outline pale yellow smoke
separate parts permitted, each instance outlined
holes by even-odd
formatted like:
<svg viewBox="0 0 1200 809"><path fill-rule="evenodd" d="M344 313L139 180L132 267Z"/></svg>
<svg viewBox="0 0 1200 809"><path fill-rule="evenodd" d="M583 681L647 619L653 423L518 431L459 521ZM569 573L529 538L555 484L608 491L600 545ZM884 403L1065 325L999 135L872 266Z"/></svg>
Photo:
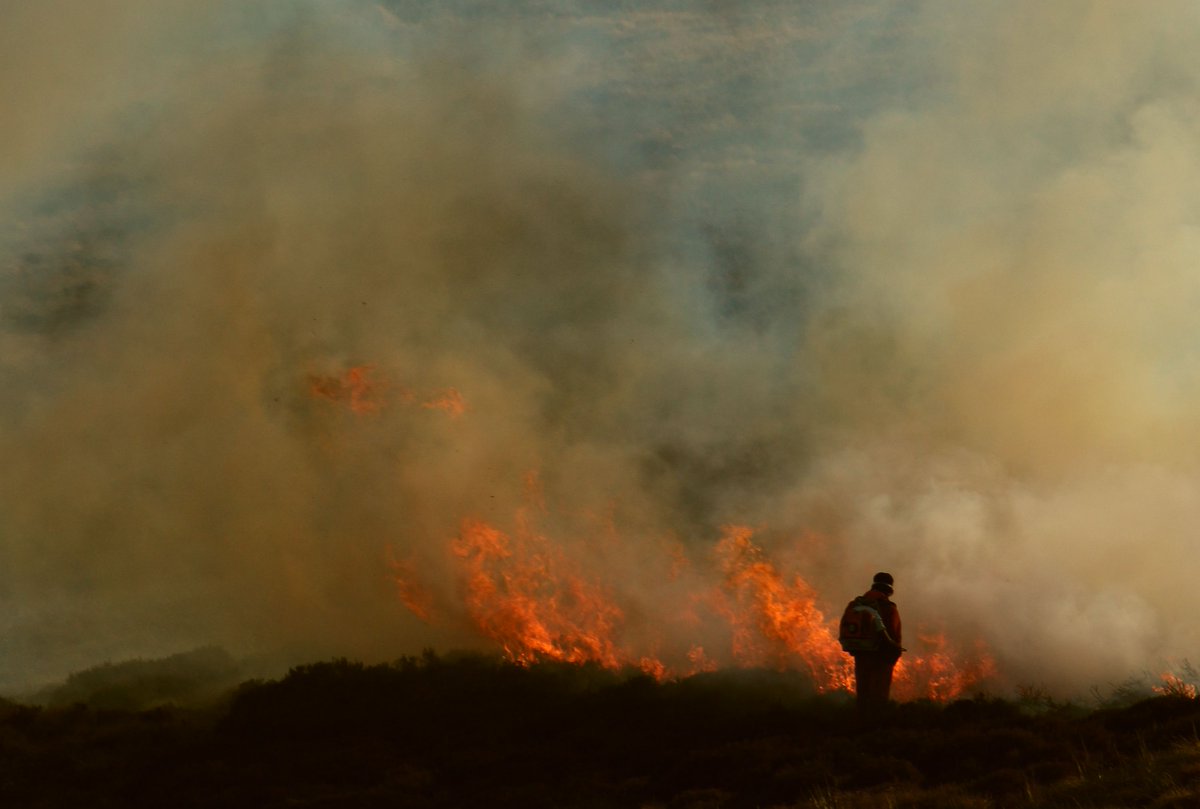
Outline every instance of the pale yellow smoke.
<svg viewBox="0 0 1200 809"><path fill-rule="evenodd" d="M107 114L140 94L151 94L172 66L167 58L150 70L147 59L164 56L154 48L170 49L169 34L203 22L217 3L206 0L97 0L6 0L0 12L0 109L4 109L4 126L0 128L0 170L8 184L45 177L42 172L60 170L69 150L79 144L82 131L95 136L97 129L110 125Z"/></svg>
<svg viewBox="0 0 1200 809"><path fill-rule="evenodd" d="M823 223L810 237L843 272L842 303L812 328L830 403L843 425L817 477L855 514L855 555L895 567L914 612L975 628L998 650L1012 676L1068 689L1120 679L1195 653L1200 633L1192 622L1177 620L1199 607L1190 567L1200 515L1198 371L1194 306L1200 295L1198 112L1193 55L1200 44L1193 3L1131 5L1067 3L926 4L919 22L930 79L911 105L879 115L865 126L862 152L819 170L825 181L815 199Z"/></svg>
<svg viewBox="0 0 1200 809"><path fill-rule="evenodd" d="M53 308L62 291L48 283L29 297L35 324L6 333L7 427L0 436L3 524L8 541L4 575L8 633L24 650L9 660L5 676L14 682L122 656L158 654L212 641L301 658L336 653L386 658L459 639L453 618L434 635L400 605L388 556L417 561L437 588L460 519L514 508L527 470L556 463L578 409L587 423L611 419L614 373L608 344L633 338L655 304L643 289L629 244L639 203L537 124L537 94L520 90L540 69L520 55L484 54L470 36L453 39L461 59L428 52L395 59L353 15L345 20L314 7L267 30L184 52L146 110L126 94L106 105L106 127L121 132L96 151L67 151L68 136L44 142L42 134L81 125L75 117L31 103L22 109L24 131L4 145L4 160L48 164L69 152L88 170L120 174L133 201L112 267L76 269L97 278L87 315L65 315ZM47 71L61 52L76 60L55 93L67 106L109 86L104 71L144 19L135 5L122 5L111 25L48 34L42 10L22 9L21 20L46 41L28 59ZM389 406L362 416L310 393L310 377L371 364ZM461 390L469 415L407 405L405 390L442 391ZM588 461L598 502L615 496L597 472L609 450L599 448ZM228 5L198 37L255 16ZM68 240L94 215L83 200L82 220L54 238ZM14 276L20 282L36 276L41 263ZM472 54L495 71L466 67ZM70 172L58 194L73 196Z"/></svg>
<svg viewBox="0 0 1200 809"><path fill-rule="evenodd" d="M715 327L707 267L662 259L661 230L676 224L647 187L616 170L557 103L567 64L521 40L450 23L418 31L373 5L182 3L13 3L0 35L0 171L8 235L0 336L3 635L19 650L0 661L0 684L26 682L108 658L161 654L212 642L306 658L333 653L380 658L479 641L461 613L450 543L464 516L504 524L525 501L524 474L539 468L551 532L631 605L629 633L648 635L684 588L658 582L673 538L702 558L724 522L749 524L782 568L804 574L834 610L884 568L894 572L906 625L988 643L1007 678L1076 691L1190 654L1199 640L1189 562L1200 517L1196 329L1200 113L1192 64L1200 40L1192 3L927 3L899 34L896 64L922 80L862 119L861 142L805 165L805 221L760 254L805 258L739 269L768 289L806 290L800 311L753 314L743 330ZM313 381L369 365L383 406L362 415L312 391ZM388 555L419 571L444 616L431 628L401 607ZM453 387L467 406L462 416L419 405ZM793 284L799 265L820 281ZM829 50L851 59L860 42Z"/></svg>

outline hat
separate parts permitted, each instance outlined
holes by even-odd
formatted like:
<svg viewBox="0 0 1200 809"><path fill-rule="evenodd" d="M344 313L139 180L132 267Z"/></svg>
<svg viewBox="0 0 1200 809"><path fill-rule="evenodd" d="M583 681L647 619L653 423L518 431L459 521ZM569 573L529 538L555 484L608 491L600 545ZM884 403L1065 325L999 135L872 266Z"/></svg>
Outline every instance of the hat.
<svg viewBox="0 0 1200 809"><path fill-rule="evenodd" d="M872 584L873 588L881 591L889 595L893 592L894 577L890 574L885 572L880 572L875 574Z"/></svg>

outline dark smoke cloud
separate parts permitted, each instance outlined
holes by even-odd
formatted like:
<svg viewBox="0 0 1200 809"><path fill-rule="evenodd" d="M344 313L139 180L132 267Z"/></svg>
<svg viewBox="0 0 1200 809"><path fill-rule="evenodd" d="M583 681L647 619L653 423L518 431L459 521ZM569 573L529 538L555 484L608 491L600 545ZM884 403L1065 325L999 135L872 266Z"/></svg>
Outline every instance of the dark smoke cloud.
<svg viewBox="0 0 1200 809"><path fill-rule="evenodd" d="M1190 526L1196 524L1194 295L1194 84L1185 3L1148 14L1096 4L908 4L643 3L613 11L592 4L185 3L18 4L0 43L0 106L16 111L0 142L6 227L0 246L0 449L0 605L4 606L1 684L26 683L113 658L160 655L217 641L238 652L391 657L423 646L478 643L459 615L430 628L399 606L389 557L414 565L442 605L458 596L447 543L464 516L511 523L528 471L538 469L555 536L575 537L611 520L625 539L616 550L596 540L570 545L653 624L668 593L649 580L668 536L702 556L726 522L759 526L761 541L837 606L878 568L892 569L910 623L989 643L1010 678L1078 689L1189 653L1197 634L1168 616L1188 612ZM362 416L311 387L367 365L379 411ZM451 387L468 403L462 418L420 406Z"/></svg>

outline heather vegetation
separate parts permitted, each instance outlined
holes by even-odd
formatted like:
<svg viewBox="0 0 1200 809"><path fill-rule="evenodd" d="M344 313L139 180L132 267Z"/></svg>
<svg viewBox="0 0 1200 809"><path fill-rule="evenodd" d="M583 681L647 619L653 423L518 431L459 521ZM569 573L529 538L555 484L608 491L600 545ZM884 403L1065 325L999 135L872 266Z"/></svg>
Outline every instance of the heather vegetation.
<svg viewBox="0 0 1200 809"><path fill-rule="evenodd" d="M1200 702L1185 687L1147 698L1129 683L1109 690L1102 705L1061 702L1030 686L1008 699L981 696L949 703L901 703L873 723L860 720L846 695L817 695L800 674L757 670L721 671L672 682L592 666L544 665L525 668L477 655L439 656L431 652L380 666L340 660L296 667L279 679L246 681L217 700L177 700L154 707L122 707L111 701L115 692L127 706L150 704L135 697L138 684L164 694L154 661L106 667L71 681L81 700L73 704L0 702L0 805L30 807L306 807L660 807L666 809L713 807L1056 807L1195 806L1200 800ZM199 655L211 683L228 673L212 652ZM184 658L159 663L181 683ZM82 684L104 679L90 703ZM180 694L208 693L185 687Z"/></svg>
<svg viewBox="0 0 1200 809"><path fill-rule="evenodd" d="M42 688L27 701L52 707L60 707L82 703L92 708L137 711L167 705L182 705L195 706L218 701L235 685L242 674L242 666L224 650L217 647L205 647L152 661L139 659L100 665L71 674L63 684Z"/></svg>

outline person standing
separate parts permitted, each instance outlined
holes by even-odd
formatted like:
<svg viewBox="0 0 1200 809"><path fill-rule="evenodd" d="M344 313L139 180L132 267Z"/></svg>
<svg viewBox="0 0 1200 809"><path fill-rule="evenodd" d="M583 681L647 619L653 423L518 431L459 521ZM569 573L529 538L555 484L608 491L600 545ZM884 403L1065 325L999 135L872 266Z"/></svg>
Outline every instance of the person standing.
<svg viewBox="0 0 1200 809"><path fill-rule="evenodd" d="M849 603L841 621L839 636L843 649L855 658L856 702L862 713L874 714L884 709L888 703L894 668L904 650L901 644L902 636L900 615L896 604L889 599L894 594L894 578L890 573L880 572L875 575L869 590Z"/></svg>

